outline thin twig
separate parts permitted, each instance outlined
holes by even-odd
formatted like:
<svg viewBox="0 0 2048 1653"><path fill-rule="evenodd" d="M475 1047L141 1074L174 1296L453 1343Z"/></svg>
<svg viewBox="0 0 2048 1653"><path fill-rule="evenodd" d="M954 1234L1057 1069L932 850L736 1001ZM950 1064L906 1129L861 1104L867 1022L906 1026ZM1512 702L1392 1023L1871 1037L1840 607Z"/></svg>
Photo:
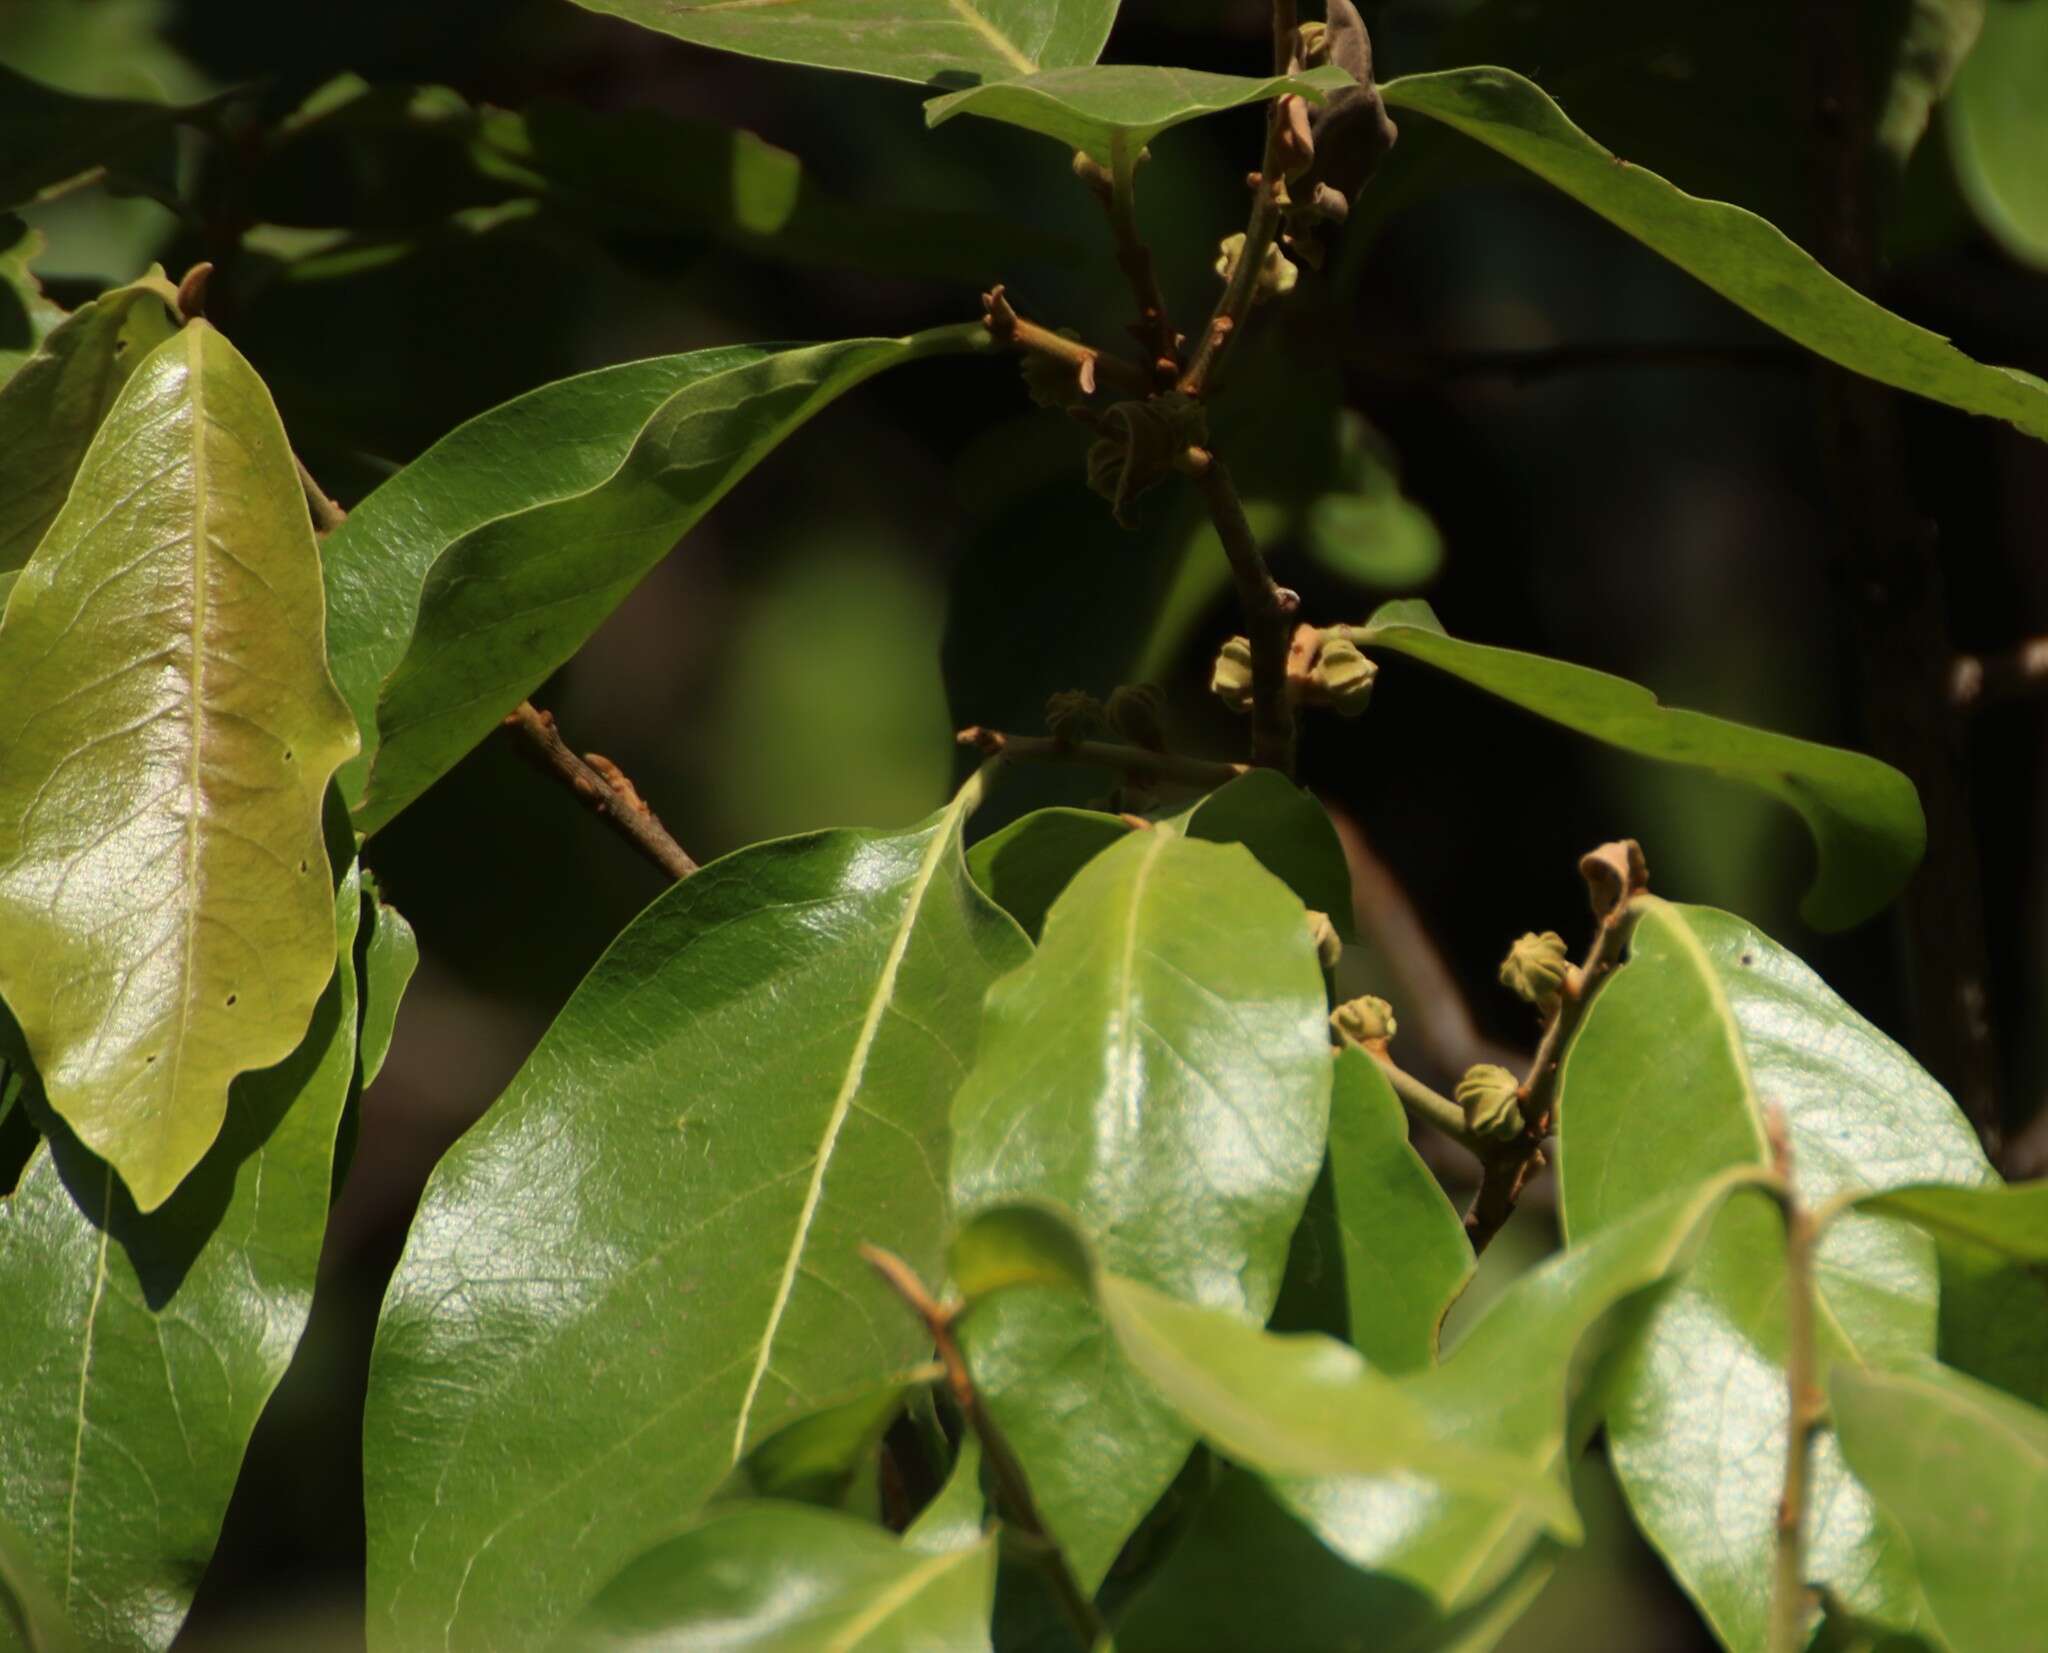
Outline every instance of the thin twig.
<svg viewBox="0 0 2048 1653"><path fill-rule="evenodd" d="M294 452L293 459L308 506L314 528L319 535L323 536L340 528L347 518L347 512L322 489L302 460Z"/></svg>
<svg viewBox="0 0 2048 1653"><path fill-rule="evenodd" d="M697 871L699 866L678 844L616 765L598 754L579 756L562 740L552 714L535 708L530 701L522 701L504 720L504 726L515 735L523 752L539 767L558 778L569 790L615 827L632 847L677 882Z"/></svg>
<svg viewBox="0 0 2048 1653"><path fill-rule="evenodd" d="M957 1407L979 1441L993 1479L997 1515L1025 1540L1023 1547L1038 1564L1085 1648L1093 1649L1107 1641L1107 1625L1073 1573L1065 1555L1035 1503L1023 1466L981 1399L953 1329L962 1305L938 1303L904 1260L879 1247L863 1243L860 1254L925 1325L932 1338Z"/></svg>
<svg viewBox="0 0 2048 1653"><path fill-rule="evenodd" d="M1298 0L1272 0L1272 52L1273 72L1276 76L1288 74L1298 67Z"/></svg>
<svg viewBox="0 0 2048 1653"><path fill-rule="evenodd" d="M1987 656L1961 655L1954 661L1951 672L1951 703L1960 712L1973 712L1991 704L2048 693L2048 637L2030 639L2008 650Z"/></svg>
<svg viewBox="0 0 2048 1653"><path fill-rule="evenodd" d="M1112 138L1111 165L1105 168L1082 151L1074 155L1073 170L1102 206L1111 230L1117 263L1131 290L1138 316L1130 331L1148 354L1150 370L1161 386L1170 386L1180 373L1179 338L1170 321L1153 256L1138 227L1135 202L1135 170L1143 151L1134 152L1121 132Z"/></svg>
<svg viewBox="0 0 2048 1653"><path fill-rule="evenodd" d="M990 336L999 344L1046 357L1072 368L1078 388L1085 394L1093 394L1099 386L1137 399L1151 394L1151 377L1139 366L1021 317L1006 298L1004 286L998 285L983 295L984 323Z"/></svg>
<svg viewBox="0 0 2048 1653"><path fill-rule="evenodd" d="M1769 1653L1797 1653L1805 1646L1809 1609L1805 1570L1805 1532L1812 1443L1824 1417L1824 1403L1817 1386L1814 1341L1815 1298L1814 1255L1818 1228L1813 1213L1798 1199L1793 1183L1790 1140L1782 1115L1772 1110L1767 1122L1780 1189L1786 1234L1785 1250L1787 1335L1785 1362L1788 1402L1786 1456L1781 1497L1777 1515Z"/></svg>
<svg viewBox="0 0 2048 1653"><path fill-rule="evenodd" d="M1070 763L1115 770L1142 777L1161 779L1204 790L1224 785L1248 772L1249 765L1176 756L1122 743L1011 734L975 725L957 732L956 743L991 756L1003 755L1023 760Z"/></svg>
<svg viewBox="0 0 2048 1653"><path fill-rule="evenodd" d="M1252 739L1254 763L1293 775L1296 743L1295 721L1288 685L1289 654L1300 601L1296 593L1277 585L1259 548L1226 467L1211 451L1190 447L1181 463L1201 492L1227 556L1245 620L1252 654Z"/></svg>
<svg viewBox="0 0 2048 1653"><path fill-rule="evenodd" d="M1543 1143L1553 1128L1557 1080L1564 1054L1598 991L1622 960L1637 912L1635 898L1648 887L1640 848L1631 840L1601 847L1581 859L1580 868L1590 894L1598 927L1584 962L1560 993L1519 1093L1524 1132L1507 1145L1482 1152L1482 1181L1464 1221L1475 1252L1482 1251L1513 1213L1525 1185L1547 1163Z"/></svg>
<svg viewBox="0 0 2048 1653"><path fill-rule="evenodd" d="M1383 1050L1375 1049L1370 1051L1398 1097L1411 1113L1447 1136L1476 1152L1483 1152L1483 1146L1467 1127L1464 1113L1457 1103L1445 1097L1398 1065Z"/></svg>

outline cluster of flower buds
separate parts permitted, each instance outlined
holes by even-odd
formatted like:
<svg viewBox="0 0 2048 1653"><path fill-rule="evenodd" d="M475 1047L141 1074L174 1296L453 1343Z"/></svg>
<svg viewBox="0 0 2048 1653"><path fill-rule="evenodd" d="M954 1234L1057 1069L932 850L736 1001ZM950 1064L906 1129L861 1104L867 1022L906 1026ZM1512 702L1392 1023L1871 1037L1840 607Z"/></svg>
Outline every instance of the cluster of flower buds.
<svg viewBox="0 0 2048 1653"><path fill-rule="evenodd" d="M1349 639L1328 636L1320 644L1310 669L1307 699L1312 703L1325 705L1345 717L1360 716L1369 705L1378 669Z"/></svg>
<svg viewBox="0 0 2048 1653"><path fill-rule="evenodd" d="M1251 646L1248 637L1238 634L1226 640L1219 651L1212 669L1211 691L1229 710L1240 715L1248 714L1253 704L1253 666Z"/></svg>
<svg viewBox="0 0 2048 1653"><path fill-rule="evenodd" d="M1520 1083L1509 1070L1496 1064L1484 1063L1470 1067L1457 1083L1454 1096L1465 1117L1467 1127L1474 1135L1484 1139L1505 1140L1520 1134L1524 1127L1520 1106Z"/></svg>
<svg viewBox="0 0 2048 1653"><path fill-rule="evenodd" d="M1111 729L1126 741L1162 754L1166 749L1165 720L1166 703L1163 691L1154 683L1120 685L1111 694L1104 708L1104 716Z"/></svg>
<svg viewBox="0 0 2048 1653"><path fill-rule="evenodd" d="M1044 720L1048 732L1055 740L1071 743L1090 738L1105 727L1107 720L1104 705L1095 697L1081 689L1056 691L1045 701Z"/></svg>
<svg viewBox="0 0 2048 1653"><path fill-rule="evenodd" d="M1293 290L1298 280L1298 270L1277 244L1268 244L1253 291L1253 304L1285 295ZM1246 234L1237 232L1221 240L1215 270L1227 285L1235 278L1246 242Z"/></svg>
<svg viewBox="0 0 2048 1653"><path fill-rule="evenodd" d="M1396 1034L1398 1027L1391 1005L1383 998L1366 994L1338 1005L1329 1018L1332 1031L1340 1042L1365 1046L1378 1045L1382 1047Z"/></svg>

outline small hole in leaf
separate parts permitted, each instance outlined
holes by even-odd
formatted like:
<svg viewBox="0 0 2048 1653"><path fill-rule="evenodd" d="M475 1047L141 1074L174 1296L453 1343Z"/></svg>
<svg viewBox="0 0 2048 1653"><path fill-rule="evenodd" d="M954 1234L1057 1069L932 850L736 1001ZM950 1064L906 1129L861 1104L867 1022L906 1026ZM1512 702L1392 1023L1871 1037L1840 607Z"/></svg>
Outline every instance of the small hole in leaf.
<svg viewBox="0 0 2048 1653"><path fill-rule="evenodd" d="M309 864L306 860L302 860L299 866L299 870L302 875L309 871Z"/></svg>
<svg viewBox="0 0 2048 1653"><path fill-rule="evenodd" d="M1739 963L1746 968L1755 965L1756 955L1752 952L1744 952L1740 957Z"/></svg>
<svg viewBox="0 0 2048 1653"><path fill-rule="evenodd" d="M232 1007L238 1002L238 994L234 993L229 993L225 1000L226 1007Z"/></svg>

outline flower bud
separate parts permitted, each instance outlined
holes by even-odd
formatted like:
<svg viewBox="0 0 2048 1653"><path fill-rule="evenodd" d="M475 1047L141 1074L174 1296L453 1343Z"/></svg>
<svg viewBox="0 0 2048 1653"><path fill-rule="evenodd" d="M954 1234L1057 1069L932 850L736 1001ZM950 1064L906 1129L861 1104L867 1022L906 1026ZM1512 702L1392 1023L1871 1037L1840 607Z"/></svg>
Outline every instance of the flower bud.
<svg viewBox="0 0 2048 1653"><path fill-rule="evenodd" d="M1464 1113L1468 1129L1480 1137L1498 1139L1512 1138L1523 1130L1519 1083L1510 1071L1496 1064L1478 1064L1467 1070L1456 1086L1454 1098Z"/></svg>
<svg viewBox="0 0 2048 1653"><path fill-rule="evenodd" d="M1342 1041L1355 1044L1385 1043L1397 1034L1397 1023L1391 1005L1384 999L1370 994L1341 1003L1330 1015L1330 1026Z"/></svg>
<svg viewBox="0 0 2048 1653"><path fill-rule="evenodd" d="M1336 970L1342 954L1342 942L1328 914L1310 908L1305 915L1316 947L1319 964L1326 973Z"/></svg>
<svg viewBox="0 0 2048 1653"><path fill-rule="evenodd" d="M1055 740L1070 742L1086 739L1102 727L1104 719L1104 707L1095 697L1081 690L1057 691L1047 699L1043 717L1048 731Z"/></svg>
<svg viewBox="0 0 2048 1653"><path fill-rule="evenodd" d="M1276 244L1269 244L1254 288L1253 303L1289 293L1297 283L1298 270ZM1224 238L1219 245L1219 256L1215 265L1216 272L1227 284L1234 279L1246 242L1245 233L1238 232Z"/></svg>
<svg viewBox="0 0 2048 1653"><path fill-rule="evenodd" d="M1579 869L1587 887L1594 916L1603 921L1636 894L1648 888L1648 878L1646 862L1639 843L1631 838L1603 845L1581 857Z"/></svg>
<svg viewBox="0 0 2048 1653"><path fill-rule="evenodd" d="M1555 1001L1569 979L1572 968L1565 942L1557 932L1526 933L1514 943L1499 969L1500 983L1530 1004L1543 1008Z"/></svg>
<svg viewBox="0 0 2048 1653"><path fill-rule="evenodd" d="M1317 21L1301 23L1297 32L1304 67L1312 69L1326 64L1329 60L1326 23Z"/></svg>
<svg viewBox="0 0 2048 1653"><path fill-rule="evenodd" d="M1362 714L1369 704L1377 672L1376 666L1349 640L1331 637L1322 643L1311 672L1312 680L1324 701L1342 716L1355 717Z"/></svg>
<svg viewBox="0 0 2048 1653"><path fill-rule="evenodd" d="M1252 655L1249 639L1242 635L1229 638L1221 647L1212 670L1211 691L1230 710L1241 715L1249 712L1252 705L1253 672Z"/></svg>
<svg viewBox="0 0 2048 1653"><path fill-rule="evenodd" d="M1166 697L1157 685L1147 683L1119 685L1111 694L1105 708L1106 721L1114 731L1128 741L1156 752L1163 752L1166 746L1164 717Z"/></svg>

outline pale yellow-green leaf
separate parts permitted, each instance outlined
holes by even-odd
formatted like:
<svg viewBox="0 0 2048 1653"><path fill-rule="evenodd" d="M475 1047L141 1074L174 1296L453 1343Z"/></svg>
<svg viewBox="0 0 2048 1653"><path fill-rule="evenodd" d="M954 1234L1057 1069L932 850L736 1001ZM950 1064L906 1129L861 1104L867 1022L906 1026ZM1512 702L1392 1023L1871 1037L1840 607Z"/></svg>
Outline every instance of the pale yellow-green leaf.
<svg viewBox="0 0 2048 1653"><path fill-rule="evenodd" d="M353 723L326 669L320 561L284 432L262 381L223 337L200 321L159 344L131 375L86 453L67 499L12 591L0 631L0 991L22 1027L53 1106L87 1145L115 1166L143 1211L162 1203L218 1135L232 1078L280 1061L298 1044L335 962L330 874L320 826L323 788L357 743Z"/></svg>

